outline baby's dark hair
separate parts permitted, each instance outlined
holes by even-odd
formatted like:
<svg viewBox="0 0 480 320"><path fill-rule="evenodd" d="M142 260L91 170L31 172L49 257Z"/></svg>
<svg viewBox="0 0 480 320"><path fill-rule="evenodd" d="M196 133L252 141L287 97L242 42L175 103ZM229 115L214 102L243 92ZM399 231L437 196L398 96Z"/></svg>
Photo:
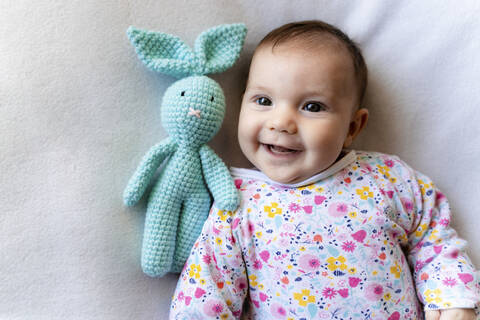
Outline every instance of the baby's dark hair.
<svg viewBox="0 0 480 320"><path fill-rule="evenodd" d="M304 21L289 23L279 27L273 30L264 37L257 46L257 49L265 45L271 45L272 49L281 44L292 40L301 41L305 43L310 43L314 46L319 44L319 41L332 40L336 40L347 49L353 61L355 76L358 88L358 106L362 105L366 90L368 81L368 72L367 67L360 49L344 32L334 26L319 20Z"/></svg>

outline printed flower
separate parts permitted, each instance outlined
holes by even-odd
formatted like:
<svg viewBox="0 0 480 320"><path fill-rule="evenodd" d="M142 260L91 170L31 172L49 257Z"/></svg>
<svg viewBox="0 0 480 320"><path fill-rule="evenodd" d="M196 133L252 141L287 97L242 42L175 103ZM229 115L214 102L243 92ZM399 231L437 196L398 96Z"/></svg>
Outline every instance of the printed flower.
<svg viewBox="0 0 480 320"><path fill-rule="evenodd" d="M243 290L247 288L247 282L245 278L237 278L235 281L235 286L239 291Z"/></svg>
<svg viewBox="0 0 480 320"><path fill-rule="evenodd" d="M311 295L310 294L310 290L306 289L304 289L300 292L302 293L296 293L294 292L293 296L295 300L297 300L299 305L303 307L304 307L309 303L315 303L315 296Z"/></svg>
<svg viewBox="0 0 480 320"><path fill-rule="evenodd" d="M253 264L254 269L261 269L262 267L262 262L258 259L256 259Z"/></svg>
<svg viewBox="0 0 480 320"><path fill-rule="evenodd" d="M299 266L306 271L313 271L317 270L320 266L321 265L320 261L316 256L308 254L304 254L306 255L302 255L299 259Z"/></svg>
<svg viewBox="0 0 480 320"><path fill-rule="evenodd" d="M387 161L386 159L384 163L388 166L387 167L391 168L395 165L394 164L393 160L388 159Z"/></svg>
<svg viewBox="0 0 480 320"><path fill-rule="evenodd" d="M282 209L280 208L278 208L278 203L272 202L270 206L264 206L264 210L267 214L268 212L268 217L273 218L276 216L274 215L278 215L282 214Z"/></svg>
<svg viewBox="0 0 480 320"><path fill-rule="evenodd" d="M342 245L342 249L347 252L353 252L356 246L354 242L352 241L344 241Z"/></svg>
<svg viewBox="0 0 480 320"><path fill-rule="evenodd" d="M424 292L425 300L429 303L437 303L437 304L442 302L442 300L440 296L441 295L441 291L440 289L430 290L432 289L428 289Z"/></svg>
<svg viewBox="0 0 480 320"><path fill-rule="evenodd" d="M383 288L380 284L374 283L373 283L366 286L365 291L365 295L368 300L375 301L381 299L383 295Z"/></svg>
<svg viewBox="0 0 480 320"><path fill-rule="evenodd" d="M390 268L390 271L393 275L394 273L395 278L400 278L400 275L402 271L402 269L398 263L399 262L395 261L395 265Z"/></svg>
<svg viewBox="0 0 480 320"><path fill-rule="evenodd" d="M328 211L329 215L333 216L334 217L342 217L348 214L348 204L347 204L343 202L335 202L337 203L333 203L329 206Z"/></svg>
<svg viewBox="0 0 480 320"><path fill-rule="evenodd" d="M205 254L202 258L206 265L207 263L207 265L210 264L211 260L212 260L210 255Z"/></svg>
<svg viewBox="0 0 480 320"><path fill-rule="evenodd" d="M190 266L189 275L191 277L195 277L193 278L198 279L200 277L201 265L193 264Z"/></svg>
<svg viewBox="0 0 480 320"><path fill-rule="evenodd" d="M385 295L384 293L383 299L387 301L391 299L391 294L390 293L386 293Z"/></svg>
<svg viewBox="0 0 480 320"><path fill-rule="evenodd" d="M337 292L337 291L332 288L326 287L322 292L323 297L330 299L332 299L336 296Z"/></svg>
<svg viewBox="0 0 480 320"><path fill-rule="evenodd" d="M334 271L337 269L345 270L347 269L347 265L345 264L346 260L347 259L342 256L337 257L339 258L330 257L326 260L328 264L327 267L330 271Z"/></svg>
<svg viewBox="0 0 480 320"><path fill-rule="evenodd" d="M421 237L427 228L427 224L424 223L417 227L417 228L415 232L415 236L417 237Z"/></svg>
<svg viewBox="0 0 480 320"><path fill-rule="evenodd" d="M223 241L220 237L216 237L215 239L215 243L219 246L221 245Z"/></svg>
<svg viewBox="0 0 480 320"><path fill-rule="evenodd" d="M441 225L446 227L448 226L450 221L448 220L450 219L444 218L440 220L439 223Z"/></svg>
<svg viewBox="0 0 480 320"><path fill-rule="evenodd" d="M358 194L362 200L366 200L373 197L373 192L370 191L368 186L366 186L361 189L356 189L357 196Z"/></svg>
<svg viewBox="0 0 480 320"><path fill-rule="evenodd" d="M289 210L295 213L301 210L300 204L299 206L297 203L292 202L289 206Z"/></svg>
<svg viewBox="0 0 480 320"><path fill-rule="evenodd" d="M277 303L273 303L270 308L271 315L278 319L285 319L287 312L285 308L281 305Z"/></svg>
<svg viewBox="0 0 480 320"><path fill-rule="evenodd" d="M256 282L257 276L253 274L252 273L249 277L250 281L250 285L253 287L257 286L258 284L257 280Z"/></svg>
<svg viewBox="0 0 480 320"><path fill-rule="evenodd" d="M221 221L225 222L227 218L232 216L233 215L232 211L229 211L219 210L218 213L217 213L221 220Z"/></svg>
<svg viewBox="0 0 480 320"><path fill-rule="evenodd" d="M403 206L409 214L413 209L413 205L414 206L412 201L408 198L406 198L402 197L401 200Z"/></svg>
<svg viewBox="0 0 480 320"><path fill-rule="evenodd" d="M444 284L449 287L451 287L455 286L457 282L456 279L450 277L443 279L443 284Z"/></svg>
<svg viewBox="0 0 480 320"><path fill-rule="evenodd" d="M217 300L207 300L204 305L203 310L205 314L211 317L215 317L221 314L224 309L224 307L221 301Z"/></svg>

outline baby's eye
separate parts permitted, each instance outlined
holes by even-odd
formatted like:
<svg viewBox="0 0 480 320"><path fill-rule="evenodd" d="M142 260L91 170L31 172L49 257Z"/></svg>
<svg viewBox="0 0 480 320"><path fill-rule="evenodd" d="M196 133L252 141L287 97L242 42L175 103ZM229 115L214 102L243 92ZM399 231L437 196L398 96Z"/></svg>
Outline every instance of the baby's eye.
<svg viewBox="0 0 480 320"><path fill-rule="evenodd" d="M326 110L326 108L322 103L314 102L307 102L302 108L302 110L304 110L308 112L318 112Z"/></svg>
<svg viewBox="0 0 480 320"><path fill-rule="evenodd" d="M255 102L260 105L267 106L271 106L272 104L271 100L265 97L260 97L256 99Z"/></svg>
<svg viewBox="0 0 480 320"><path fill-rule="evenodd" d="M212 95L210 101L213 102L214 101L214 97Z"/></svg>
<svg viewBox="0 0 480 320"><path fill-rule="evenodd" d="M185 91L182 91L181 94L181 96L184 96L185 95Z"/></svg>

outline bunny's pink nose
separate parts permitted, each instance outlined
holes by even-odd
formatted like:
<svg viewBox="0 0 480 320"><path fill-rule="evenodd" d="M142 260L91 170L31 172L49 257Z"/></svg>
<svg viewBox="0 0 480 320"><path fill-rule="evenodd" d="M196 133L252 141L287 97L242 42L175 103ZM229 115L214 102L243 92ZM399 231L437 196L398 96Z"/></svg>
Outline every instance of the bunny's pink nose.
<svg viewBox="0 0 480 320"><path fill-rule="evenodd" d="M196 110L190 107L189 110L188 115L192 115L197 117L198 118L202 117L200 115L201 110Z"/></svg>

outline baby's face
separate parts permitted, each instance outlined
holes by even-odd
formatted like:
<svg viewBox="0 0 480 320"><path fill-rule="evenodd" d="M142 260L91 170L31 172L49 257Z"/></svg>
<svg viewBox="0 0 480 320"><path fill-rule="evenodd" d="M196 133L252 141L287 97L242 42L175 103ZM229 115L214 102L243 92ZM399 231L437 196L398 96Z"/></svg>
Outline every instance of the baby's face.
<svg viewBox="0 0 480 320"><path fill-rule="evenodd" d="M349 125L353 117L357 101L353 64L346 50L331 48L324 48L305 50L290 44L281 44L272 51L271 45L258 48L253 58L246 90L243 97L239 121L238 136L241 149L250 162L271 179L283 183L293 183L302 181L324 170L334 163L343 147L347 147L353 139L349 131Z"/></svg>

